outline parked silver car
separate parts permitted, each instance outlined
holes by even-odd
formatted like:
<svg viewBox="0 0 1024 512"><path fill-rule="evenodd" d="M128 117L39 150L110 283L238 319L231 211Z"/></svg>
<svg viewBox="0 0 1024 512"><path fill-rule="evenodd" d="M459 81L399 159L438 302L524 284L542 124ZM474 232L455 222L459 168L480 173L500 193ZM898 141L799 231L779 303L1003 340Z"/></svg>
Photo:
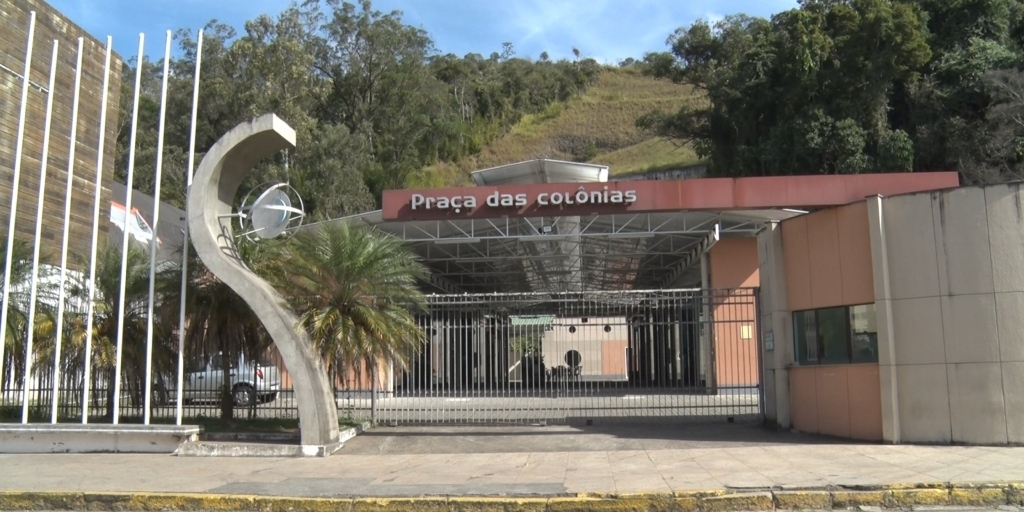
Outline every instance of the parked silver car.
<svg viewBox="0 0 1024 512"><path fill-rule="evenodd" d="M274 401L277 397L281 387L281 377L277 367L264 361L248 361L241 355L237 360L230 363L227 378L228 378L234 404L238 406L247 406ZM224 369L222 355L218 353L208 358L195 360L187 369L184 375L183 396L183 403L199 401L219 401L224 388ZM157 405L169 403L176 400L175 379L172 377L155 386L153 400Z"/></svg>

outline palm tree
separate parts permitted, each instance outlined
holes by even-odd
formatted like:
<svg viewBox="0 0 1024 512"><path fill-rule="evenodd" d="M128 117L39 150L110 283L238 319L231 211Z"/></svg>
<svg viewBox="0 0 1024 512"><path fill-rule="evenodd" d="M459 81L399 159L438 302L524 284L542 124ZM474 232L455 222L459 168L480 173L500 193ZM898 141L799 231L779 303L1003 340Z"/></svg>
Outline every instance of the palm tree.
<svg viewBox="0 0 1024 512"><path fill-rule="evenodd" d="M376 422L376 400L379 362L387 360L404 368L413 354L421 348L424 336L411 311L424 308L425 298L416 283L427 275L426 267L398 240L375 231L351 228L346 223L328 223L299 233L289 245L285 257L280 258L272 278L300 316L300 326L309 332L316 347L330 370L337 370L347 362L364 362L371 375L371 419Z"/></svg>
<svg viewBox="0 0 1024 512"><path fill-rule="evenodd" d="M124 335L121 339L122 347L121 378L124 389L128 392L133 406L141 404L145 383L148 301L149 293L149 252L134 243L129 243L125 281ZM118 339L118 311L121 281L121 249L115 245L109 245L98 252L94 299L95 308L94 312L92 365L100 382L105 381L107 389L106 420L113 420L113 377ZM172 292L179 281L177 269L163 269L157 273L157 295L153 355L153 375L159 375L172 370L176 357L175 345L171 341L171 314L159 314L177 305ZM74 321L72 341L68 356L70 361L82 361L84 356L85 321ZM71 288L79 297L86 297L87 289L84 284ZM107 378L98 377L107 373Z"/></svg>
<svg viewBox="0 0 1024 512"><path fill-rule="evenodd" d="M7 385L13 385L16 389L23 380L26 370L25 352L28 330L28 322L30 299L30 287L32 276L32 243L22 238L15 238L11 247L12 261L10 281L10 294L5 293L0 284L0 296L7 298L8 322L3 337L4 348L3 357L3 372L0 376L0 391ZM37 287L37 305L34 332L37 343L34 350L37 360L39 349L53 333L52 309L47 299L50 295L51 287L44 283ZM0 261L6 262L6 247L0 247ZM40 258L41 263L49 258L44 252ZM4 268L0 265L0 282L2 282Z"/></svg>
<svg viewBox="0 0 1024 512"><path fill-rule="evenodd" d="M229 365L243 355L249 360L254 360L270 346L271 341L262 324L245 301L207 269L195 254L194 250L190 250L189 275L189 285L187 291L187 305L186 354L205 360L220 352L224 375L229 373ZM248 266L259 273L271 259L269 248L240 239L238 246L239 255ZM220 406L222 419L230 420L234 417L234 405L230 379L223 379Z"/></svg>

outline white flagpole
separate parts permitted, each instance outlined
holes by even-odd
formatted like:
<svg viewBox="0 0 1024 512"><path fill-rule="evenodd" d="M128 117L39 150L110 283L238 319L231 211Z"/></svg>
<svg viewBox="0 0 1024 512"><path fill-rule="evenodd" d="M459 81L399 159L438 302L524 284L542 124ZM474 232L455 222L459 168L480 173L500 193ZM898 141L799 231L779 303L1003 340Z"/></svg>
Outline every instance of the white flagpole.
<svg viewBox="0 0 1024 512"><path fill-rule="evenodd" d="M60 379L60 360L63 337L66 292L68 248L70 240L71 210L75 160L77 141L77 130L83 54L84 38L79 37L72 111L68 163L63 232L58 299L58 311L56 325L56 332L53 377L53 396L51 408L51 423L57 423L59 383Z"/></svg>
<svg viewBox="0 0 1024 512"><path fill-rule="evenodd" d="M0 308L0 388L5 383L3 377L4 351L6 342L9 302L10 276L13 260L13 249L22 157L24 142L24 131L26 119L27 97L30 78L35 20L35 11L31 11L29 25L20 104L13 172L13 180L11 188L11 204L7 236L5 266L3 277L3 296Z"/></svg>
<svg viewBox="0 0 1024 512"><path fill-rule="evenodd" d="M180 298L178 362L176 395L176 424L181 426L183 413L184 350L186 329L185 321L186 317L186 299L188 275L189 246L189 236L186 206L186 220L182 248L182 264L181 268L182 276ZM196 128L203 35L203 31L199 30L197 39L196 58L196 65L194 75L194 83L189 152L186 197L192 183L194 167Z"/></svg>
<svg viewBox="0 0 1024 512"><path fill-rule="evenodd" d="M94 206L90 264L88 287L88 311L86 329L86 340L85 345L82 408L82 423L87 425L89 409L91 377L91 354L95 306L94 302L95 292L96 262L98 250L98 241L103 169L107 106L112 45L112 37L108 36L106 47L100 117L98 136L97 161L95 171Z"/></svg>
<svg viewBox="0 0 1024 512"><path fill-rule="evenodd" d="M28 419L29 378L32 360L31 355L34 337L34 331L38 286L38 268L40 256L41 236L48 158L52 120L52 113L58 50L58 40L53 41L44 126L44 134L41 158L40 177L37 202L36 225L35 229L29 304L26 339L26 365L22 415L22 423L27 423Z"/></svg>
<svg viewBox="0 0 1024 512"><path fill-rule="evenodd" d="M147 315L148 321L147 328L144 413L144 424L150 424L150 412L152 388L152 363L155 305L156 259L159 242L158 231L161 195L162 161L163 153L167 89L168 83L170 52L172 39L172 34L169 29L166 33L165 51L162 84L155 175L153 218L152 230L153 234L150 247L149 290Z"/></svg>
<svg viewBox="0 0 1024 512"><path fill-rule="evenodd" d="M126 281L130 224L129 218L132 213L132 203L134 168L140 90L144 60L144 34L140 33L132 116L132 126L130 134L130 142L124 218L120 275L120 288L118 310L118 332L116 341L113 390L113 413L112 424L118 424L120 411L120 387L122 352L124 337L124 322L126 299Z"/></svg>

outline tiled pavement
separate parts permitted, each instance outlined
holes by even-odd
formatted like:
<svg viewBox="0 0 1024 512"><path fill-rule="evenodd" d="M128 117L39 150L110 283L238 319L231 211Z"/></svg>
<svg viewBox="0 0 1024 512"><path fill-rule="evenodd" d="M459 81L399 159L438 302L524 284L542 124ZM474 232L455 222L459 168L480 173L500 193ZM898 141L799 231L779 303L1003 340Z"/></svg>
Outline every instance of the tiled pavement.
<svg viewBox="0 0 1024 512"><path fill-rule="evenodd" d="M378 428L353 440L335 456L320 459L194 458L166 455L114 454L0 455L0 490L33 491L132 491L252 494L304 497L329 496L512 495L554 495L587 492L664 492L732 488L790 488L915 483L968 483L1024 481L1024 447L928 446L860 444L787 433L772 433L746 425L711 426L583 428L561 426L533 427Z"/></svg>

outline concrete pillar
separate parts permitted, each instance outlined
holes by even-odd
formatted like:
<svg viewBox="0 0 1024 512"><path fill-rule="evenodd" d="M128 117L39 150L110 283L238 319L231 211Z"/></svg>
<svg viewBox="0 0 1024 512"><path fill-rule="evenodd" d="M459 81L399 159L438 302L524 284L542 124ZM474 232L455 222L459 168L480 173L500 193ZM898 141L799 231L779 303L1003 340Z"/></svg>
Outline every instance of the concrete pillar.
<svg viewBox="0 0 1024 512"><path fill-rule="evenodd" d="M774 423L780 428L788 430L791 426L790 392L788 368L793 362L792 316L788 308L785 267L781 226L777 223L770 223L758 236L758 252L760 269L761 303L761 319L762 338L765 344L763 356L764 366L764 379L766 402L766 415L770 423Z"/></svg>
<svg viewBox="0 0 1024 512"><path fill-rule="evenodd" d="M881 395L882 431L884 442L897 443L901 442L897 374L893 322L893 312L886 232L883 210L884 200L881 195L867 198L873 271L879 360L879 372Z"/></svg>

